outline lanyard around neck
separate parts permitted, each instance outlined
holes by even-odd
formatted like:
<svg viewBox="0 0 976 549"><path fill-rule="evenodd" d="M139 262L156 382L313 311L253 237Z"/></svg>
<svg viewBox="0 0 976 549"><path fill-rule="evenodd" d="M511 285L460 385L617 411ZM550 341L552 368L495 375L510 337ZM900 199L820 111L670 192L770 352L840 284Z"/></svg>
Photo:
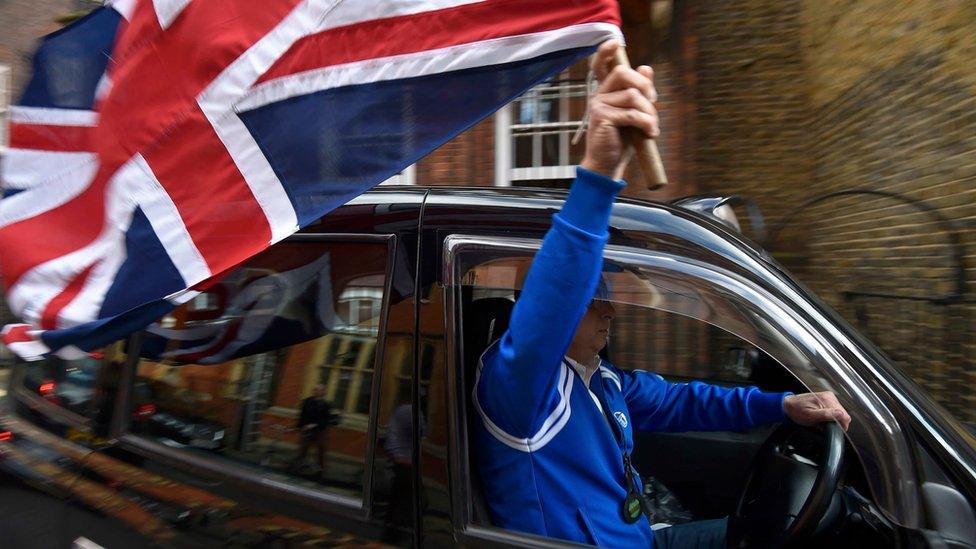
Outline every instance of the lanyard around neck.
<svg viewBox="0 0 976 549"><path fill-rule="evenodd" d="M639 488L636 482L636 475L632 464L630 452L626 450L626 440L624 428L615 418L607 400L603 380L603 376L599 374L599 367L595 373L599 375L596 392L587 386L588 390L595 395L600 403L604 416L621 450L623 466L626 480L628 493L623 503L622 512L625 521L629 523L636 522L645 512L644 505L639 493Z"/></svg>

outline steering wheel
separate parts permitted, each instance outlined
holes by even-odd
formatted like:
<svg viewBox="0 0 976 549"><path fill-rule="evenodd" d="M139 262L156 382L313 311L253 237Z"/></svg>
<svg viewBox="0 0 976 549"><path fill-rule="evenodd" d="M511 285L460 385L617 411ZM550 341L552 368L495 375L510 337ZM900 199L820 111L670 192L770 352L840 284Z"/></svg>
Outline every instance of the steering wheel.
<svg viewBox="0 0 976 549"><path fill-rule="evenodd" d="M804 427L790 423L780 425L764 442L753 461L735 512L729 519L727 533L728 547L782 546L803 539L814 532L828 511L840 478L844 451L844 433L835 421L815 427Z"/></svg>

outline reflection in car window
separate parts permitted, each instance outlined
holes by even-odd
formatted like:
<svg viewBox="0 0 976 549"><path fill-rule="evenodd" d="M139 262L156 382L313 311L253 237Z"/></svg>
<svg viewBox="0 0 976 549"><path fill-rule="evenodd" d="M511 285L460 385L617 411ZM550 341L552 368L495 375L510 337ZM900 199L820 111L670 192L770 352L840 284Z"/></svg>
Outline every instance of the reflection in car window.
<svg viewBox="0 0 976 549"><path fill-rule="evenodd" d="M53 355L41 361L21 364L23 375L18 394L19 400L38 402L42 401L74 413L86 419L93 432L101 436L107 435L123 367L126 359L123 341L93 353L83 358L66 360ZM43 415L44 407L30 406L29 408ZM41 426L50 424L39 418Z"/></svg>
<svg viewBox="0 0 976 549"><path fill-rule="evenodd" d="M228 275L194 299L145 330L135 381L131 430L171 447L281 474L291 481L358 497L362 496L368 420L374 364L384 299L388 248L385 243L286 242L275 246Z"/></svg>
<svg viewBox="0 0 976 549"><path fill-rule="evenodd" d="M609 301L613 304L615 317L606 353L615 366L624 369L644 369L668 377L694 379L723 383L756 383L753 368L758 364L762 368L779 368L778 364L751 344L724 330L700 320L657 308L665 301L661 287L657 287L640 278L635 272L612 265L601 274L604 283L609 289ZM462 277L461 284L470 288L468 309L483 309L492 302L514 301L530 264L529 257L505 257L490 259L469 269ZM764 389L778 391L778 387Z"/></svg>

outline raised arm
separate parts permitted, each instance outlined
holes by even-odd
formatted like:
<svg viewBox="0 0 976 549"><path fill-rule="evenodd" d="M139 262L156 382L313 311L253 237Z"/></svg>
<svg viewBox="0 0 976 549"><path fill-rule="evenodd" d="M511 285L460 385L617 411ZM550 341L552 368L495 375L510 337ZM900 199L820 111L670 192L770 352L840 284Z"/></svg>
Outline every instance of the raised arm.
<svg viewBox="0 0 976 549"><path fill-rule="evenodd" d="M619 127L634 127L650 136L657 136L657 117L651 102L654 96L650 67L606 69L617 45L612 43L601 46L595 57L594 69L602 80L598 92L590 99L586 154L562 210L554 216L552 226L533 262L513 311L508 330L483 356L476 396L480 411L499 430L518 439L531 438L558 418L566 381L561 360L596 288L602 265L602 255L608 236L609 217L614 198L625 184L615 179L622 174L624 153Z"/></svg>

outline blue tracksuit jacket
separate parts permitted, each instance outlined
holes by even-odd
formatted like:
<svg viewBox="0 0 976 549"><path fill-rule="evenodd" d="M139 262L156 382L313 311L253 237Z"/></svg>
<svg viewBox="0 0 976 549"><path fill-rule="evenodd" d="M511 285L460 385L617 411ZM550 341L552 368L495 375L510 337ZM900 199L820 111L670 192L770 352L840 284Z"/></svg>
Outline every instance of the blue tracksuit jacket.
<svg viewBox="0 0 976 549"><path fill-rule="evenodd" d="M480 420L476 429L477 461L486 500L495 526L556 538L611 547L653 546L653 533L645 519L627 525L620 510L628 490L621 453L633 450L633 431L743 430L759 424L783 421L783 394L764 393L755 388L728 389L700 383L671 384L652 372L620 370L604 362L590 380L583 380L582 368L563 357L599 281L611 207L623 183L580 169L562 210L557 213L528 274L522 292L514 308L508 331L482 355L473 397ZM599 391L623 429L624 439L619 444L600 405Z"/></svg>

